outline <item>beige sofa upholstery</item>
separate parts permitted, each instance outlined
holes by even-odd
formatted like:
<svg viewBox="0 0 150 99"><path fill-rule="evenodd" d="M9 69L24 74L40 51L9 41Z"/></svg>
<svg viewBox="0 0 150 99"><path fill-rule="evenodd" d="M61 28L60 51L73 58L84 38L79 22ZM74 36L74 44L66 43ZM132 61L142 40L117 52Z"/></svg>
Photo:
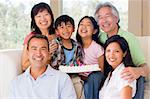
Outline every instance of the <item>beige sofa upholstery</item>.
<svg viewBox="0 0 150 99"><path fill-rule="evenodd" d="M22 51L20 50L16 50L16 49L14 50L1 50L0 53L0 99L5 99L8 91L8 86L11 80L19 74L21 73L21 66L20 68L21 60L20 62L21 58L21 55Z"/></svg>
<svg viewBox="0 0 150 99"><path fill-rule="evenodd" d="M19 74L21 73L21 66L20 68L21 60L21 56L22 50L1 50L0 53L0 99L4 99L6 98L10 81ZM150 50L149 52L150 48L150 36L146 36L148 37L137 37L139 40L141 47L142 48L146 58L147 62L149 65L150 67ZM143 99L150 99L150 77L147 77L146 80L145 85L146 83L145 90L145 98Z"/></svg>
<svg viewBox="0 0 150 99"><path fill-rule="evenodd" d="M149 67L150 67L150 36L145 36L143 37L137 37L139 41L141 47L143 51L147 62ZM144 97L145 95L144 99L150 99L150 74L147 78L146 76L145 89L145 94Z"/></svg>

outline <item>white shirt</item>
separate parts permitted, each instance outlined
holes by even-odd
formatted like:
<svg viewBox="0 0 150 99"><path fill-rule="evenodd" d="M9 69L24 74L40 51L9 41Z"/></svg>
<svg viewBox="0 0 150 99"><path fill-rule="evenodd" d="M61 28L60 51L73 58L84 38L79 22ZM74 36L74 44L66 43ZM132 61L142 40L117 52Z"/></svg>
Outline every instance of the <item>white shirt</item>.
<svg viewBox="0 0 150 99"><path fill-rule="evenodd" d="M55 70L49 66L48 66L45 72L35 80L33 78L30 74L30 67L22 74L12 81L10 88L9 99L76 99L76 94L71 80L69 76L66 74L59 71Z"/></svg>
<svg viewBox="0 0 150 99"><path fill-rule="evenodd" d="M130 86L132 89L132 97L134 97L136 90L136 80L130 83L128 81L121 78L121 74L120 74L125 67L123 63L121 64L112 72L112 76L110 77L109 75L107 78L105 81L105 82L102 88L99 93L99 99L121 99L120 93L121 93L122 88L127 87L125 86Z"/></svg>

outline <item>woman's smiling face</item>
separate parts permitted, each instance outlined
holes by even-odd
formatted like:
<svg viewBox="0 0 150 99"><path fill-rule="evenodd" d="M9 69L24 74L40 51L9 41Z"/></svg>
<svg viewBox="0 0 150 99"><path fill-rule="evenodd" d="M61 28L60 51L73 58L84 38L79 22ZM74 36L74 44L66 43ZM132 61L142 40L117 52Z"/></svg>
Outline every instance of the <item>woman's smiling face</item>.
<svg viewBox="0 0 150 99"><path fill-rule="evenodd" d="M113 42L109 44L106 48L105 52L105 56L107 61L114 69L122 62L124 54L121 48L120 49L120 45L116 42Z"/></svg>

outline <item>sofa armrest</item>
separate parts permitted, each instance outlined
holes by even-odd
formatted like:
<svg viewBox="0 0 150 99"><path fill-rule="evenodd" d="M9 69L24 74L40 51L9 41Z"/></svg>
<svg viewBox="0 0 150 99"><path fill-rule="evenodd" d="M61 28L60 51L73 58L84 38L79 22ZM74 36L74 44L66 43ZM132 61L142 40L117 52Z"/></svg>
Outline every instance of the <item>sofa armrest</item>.
<svg viewBox="0 0 150 99"><path fill-rule="evenodd" d="M11 80L15 78L17 75L21 73L21 60L22 50L1 50L0 53L0 99L4 99L2 98L6 97L8 89L9 84Z"/></svg>

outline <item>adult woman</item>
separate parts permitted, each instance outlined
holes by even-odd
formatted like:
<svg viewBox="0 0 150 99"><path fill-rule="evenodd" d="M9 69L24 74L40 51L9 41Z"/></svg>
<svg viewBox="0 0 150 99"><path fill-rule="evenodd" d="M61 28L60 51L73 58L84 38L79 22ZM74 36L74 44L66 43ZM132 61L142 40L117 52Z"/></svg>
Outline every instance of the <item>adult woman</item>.
<svg viewBox="0 0 150 99"><path fill-rule="evenodd" d="M105 51L105 56L107 63L111 66L111 70L108 75L102 88L100 91L99 95L99 99L132 99L133 96L134 98L136 91L136 80L135 80L132 82L128 82L128 81L123 79L120 74L123 70L126 67L130 66L134 66L134 64L133 64L129 48L127 41L122 37L118 35L114 35L109 38L108 39L106 42L104 47ZM104 65L107 66L109 65Z"/></svg>
<svg viewBox="0 0 150 99"><path fill-rule="evenodd" d="M28 57L26 53L27 49L27 42L31 36L35 34L39 34L46 35L48 37L49 41L53 40L55 37L55 31L53 27L54 19L52 11L49 5L45 3L41 2L42 3L39 3L33 6L33 7L31 11L31 30L32 32L28 35L27 36L24 41L24 46L22 58L22 69L23 71L27 69L27 68L30 64L28 60Z"/></svg>

